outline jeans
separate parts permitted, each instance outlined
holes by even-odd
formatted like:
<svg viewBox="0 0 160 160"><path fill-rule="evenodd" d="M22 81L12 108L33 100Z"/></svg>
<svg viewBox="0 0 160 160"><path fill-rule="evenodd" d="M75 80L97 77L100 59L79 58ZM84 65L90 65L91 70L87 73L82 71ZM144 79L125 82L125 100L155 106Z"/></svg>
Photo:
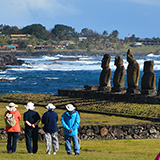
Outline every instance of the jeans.
<svg viewBox="0 0 160 160"><path fill-rule="evenodd" d="M68 153L72 153L71 144L71 138L73 142L73 144L74 152L77 153L79 153L80 147L78 139L78 135L70 136L65 135L65 148L67 152Z"/></svg>
<svg viewBox="0 0 160 160"><path fill-rule="evenodd" d="M51 153L52 144L53 146L53 153L56 152L58 152L59 148L58 133L57 132L53 133L47 133L46 131L45 135L46 143L47 150L46 148L46 153L49 154Z"/></svg>
<svg viewBox="0 0 160 160"><path fill-rule="evenodd" d="M7 145L7 150L8 152L13 151L11 152L16 152L17 143L18 133L19 132L7 132L8 136ZM12 139L13 137L13 141ZM11 142L12 140L12 144Z"/></svg>
<svg viewBox="0 0 160 160"><path fill-rule="evenodd" d="M25 130L26 145L28 153L36 153L38 149L38 127L34 128L28 128L28 126ZM32 145L32 140L33 142L33 148Z"/></svg>

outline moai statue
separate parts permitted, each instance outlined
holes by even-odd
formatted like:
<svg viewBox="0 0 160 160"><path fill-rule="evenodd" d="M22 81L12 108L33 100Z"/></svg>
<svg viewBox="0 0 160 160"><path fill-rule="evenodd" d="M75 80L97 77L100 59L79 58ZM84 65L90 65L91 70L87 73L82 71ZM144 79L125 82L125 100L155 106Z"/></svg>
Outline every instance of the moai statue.
<svg viewBox="0 0 160 160"><path fill-rule="evenodd" d="M100 75L99 84L100 84L99 89L99 90L104 91L110 92L111 90L110 77L111 79L111 69L109 68L110 58L111 60L111 55L109 54L105 54L102 60L101 66L103 70L102 71Z"/></svg>
<svg viewBox="0 0 160 160"><path fill-rule="evenodd" d="M156 76L154 72L153 71L154 61L146 61L145 60L144 65L143 71L144 73L141 80L141 89L142 89L141 93L144 95L155 95L157 94L156 87Z"/></svg>
<svg viewBox="0 0 160 160"><path fill-rule="evenodd" d="M115 63L114 63L116 66L117 67L114 73L113 81L113 85L114 87L112 89L113 92L120 92L124 91L124 87L123 89L124 85L125 71L125 69L123 64L123 60L120 56L116 56L115 59Z"/></svg>
<svg viewBox="0 0 160 160"><path fill-rule="evenodd" d="M127 53L127 60L129 64L127 68L127 81L128 87L127 92L129 93L133 93L138 94L141 92L138 89L139 83L140 71L140 67L136 60L135 59L132 53L131 49L129 49Z"/></svg>

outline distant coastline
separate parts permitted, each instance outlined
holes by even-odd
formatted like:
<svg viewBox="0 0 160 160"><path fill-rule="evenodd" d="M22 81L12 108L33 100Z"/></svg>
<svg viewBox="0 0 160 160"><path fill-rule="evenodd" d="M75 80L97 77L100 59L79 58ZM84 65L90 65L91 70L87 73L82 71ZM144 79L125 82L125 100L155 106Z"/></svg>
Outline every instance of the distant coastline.
<svg viewBox="0 0 160 160"><path fill-rule="evenodd" d="M46 56L54 56L58 54L68 56L95 56L99 57L97 56L103 56L105 54L110 54L112 56L120 55L121 56L126 56L127 50L126 52L122 52L116 53L108 51L103 52L99 51L101 52L95 51L79 51L67 50L63 51L65 50L58 51L60 50L56 51L47 51L43 50L45 51L36 51L32 52L20 51L0 51L0 55L6 55L11 54L17 57L29 57ZM144 56L149 54L151 53L132 53L137 56L142 56L142 55ZM156 54L158 53L154 53L152 54Z"/></svg>

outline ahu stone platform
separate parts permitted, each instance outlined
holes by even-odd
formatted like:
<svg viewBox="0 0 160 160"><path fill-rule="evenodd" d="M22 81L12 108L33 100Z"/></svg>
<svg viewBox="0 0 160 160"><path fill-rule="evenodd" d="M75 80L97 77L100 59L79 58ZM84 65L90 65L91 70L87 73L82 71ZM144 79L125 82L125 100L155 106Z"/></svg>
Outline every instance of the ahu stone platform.
<svg viewBox="0 0 160 160"><path fill-rule="evenodd" d="M159 104L160 102L160 96L158 95L150 96L152 95L142 95L140 89L139 90L139 94L132 93L128 93L124 91L120 92L113 92L99 91L98 88L97 90L98 86L85 86L84 88L72 89L59 89L58 91L58 95L62 96L77 97L91 98L107 100L115 101L120 102L136 103L149 104ZM127 90L127 89L128 88L124 89Z"/></svg>

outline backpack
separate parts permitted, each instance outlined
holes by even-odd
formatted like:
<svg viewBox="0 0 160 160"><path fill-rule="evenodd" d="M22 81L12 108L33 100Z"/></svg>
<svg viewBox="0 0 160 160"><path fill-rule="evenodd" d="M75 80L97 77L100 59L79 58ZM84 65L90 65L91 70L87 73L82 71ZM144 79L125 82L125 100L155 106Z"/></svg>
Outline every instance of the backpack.
<svg viewBox="0 0 160 160"><path fill-rule="evenodd" d="M7 127L13 127L16 123L16 121L14 117L14 114L13 114L9 112L8 112L5 117L4 119Z"/></svg>

